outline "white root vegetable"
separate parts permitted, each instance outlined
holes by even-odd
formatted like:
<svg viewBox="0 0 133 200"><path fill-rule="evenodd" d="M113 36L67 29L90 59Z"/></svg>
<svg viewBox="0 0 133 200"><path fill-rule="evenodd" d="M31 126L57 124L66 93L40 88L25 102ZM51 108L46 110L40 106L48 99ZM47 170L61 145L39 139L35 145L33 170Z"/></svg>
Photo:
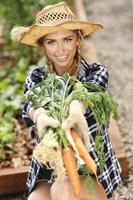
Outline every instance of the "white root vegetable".
<svg viewBox="0 0 133 200"><path fill-rule="evenodd" d="M49 130L44 136L42 140L36 147L33 152L33 156L41 163L47 166L47 168L54 169L52 176L53 178L53 175L56 180L63 180L66 176L66 170L64 166L62 155L62 150L57 141L54 134L53 134L52 130Z"/></svg>

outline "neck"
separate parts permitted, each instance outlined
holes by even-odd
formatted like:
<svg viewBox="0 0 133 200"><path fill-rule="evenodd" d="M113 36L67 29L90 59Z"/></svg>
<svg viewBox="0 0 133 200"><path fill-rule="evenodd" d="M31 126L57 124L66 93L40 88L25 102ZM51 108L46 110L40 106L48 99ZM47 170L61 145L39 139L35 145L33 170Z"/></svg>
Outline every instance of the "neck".
<svg viewBox="0 0 133 200"><path fill-rule="evenodd" d="M72 75L72 73L74 65L74 61L71 62L73 63L69 63L71 64L67 67L65 67L53 66L53 70L56 74L61 76L62 75L66 73L69 73L69 75Z"/></svg>
<svg viewBox="0 0 133 200"><path fill-rule="evenodd" d="M69 66L71 67L64 68L66 69L58 67L54 67L54 72L58 75L62 75L66 73L69 73L71 76L71 74L73 67L74 66Z"/></svg>
<svg viewBox="0 0 133 200"><path fill-rule="evenodd" d="M71 63L72 64L67 67L64 67L54 66L51 61L51 63L47 63L49 72L51 73L55 73L60 76L61 76L66 73L67 73L71 76L75 76L76 77L78 72L80 63L80 59L77 59L75 60Z"/></svg>

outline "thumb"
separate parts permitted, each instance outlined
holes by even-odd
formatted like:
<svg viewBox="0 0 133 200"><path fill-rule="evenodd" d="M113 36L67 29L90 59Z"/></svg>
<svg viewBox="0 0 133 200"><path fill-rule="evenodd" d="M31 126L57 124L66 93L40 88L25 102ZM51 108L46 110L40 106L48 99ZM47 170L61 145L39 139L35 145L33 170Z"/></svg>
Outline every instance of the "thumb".
<svg viewBox="0 0 133 200"><path fill-rule="evenodd" d="M66 120L62 122L61 126L63 130L69 130L70 129Z"/></svg>
<svg viewBox="0 0 133 200"><path fill-rule="evenodd" d="M39 134L39 138L42 138L43 134L44 136L45 131L44 126L44 122L43 124L40 120L36 125L37 131L38 136Z"/></svg>
<svg viewBox="0 0 133 200"><path fill-rule="evenodd" d="M91 143L90 145L89 131L88 125L85 118L83 116L82 120L77 123L77 127L82 138L85 145L88 150L90 149L90 147Z"/></svg>
<svg viewBox="0 0 133 200"><path fill-rule="evenodd" d="M51 117L49 117L46 115L42 113L41 116L40 114L37 120L37 123L36 128L37 126L37 131L38 135L42 135L40 136L44 135L45 132L47 127L50 126L48 127L56 128L60 125L59 121Z"/></svg>
<svg viewBox="0 0 133 200"><path fill-rule="evenodd" d="M46 123L46 128L48 126L54 128L60 127L58 126L60 125L59 121L51 117L48 117ZM45 127L45 126L44 125L44 127Z"/></svg>
<svg viewBox="0 0 133 200"><path fill-rule="evenodd" d="M62 122L62 128L65 130L69 130L74 126L76 122L75 119L69 116L66 120Z"/></svg>

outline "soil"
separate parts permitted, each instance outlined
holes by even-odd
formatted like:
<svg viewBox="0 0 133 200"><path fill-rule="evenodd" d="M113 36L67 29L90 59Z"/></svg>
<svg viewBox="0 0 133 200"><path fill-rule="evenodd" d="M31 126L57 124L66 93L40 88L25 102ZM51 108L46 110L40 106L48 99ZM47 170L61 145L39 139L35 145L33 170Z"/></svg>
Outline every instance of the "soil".
<svg viewBox="0 0 133 200"><path fill-rule="evenodd" d="M133 121L132 123L133 115L133 108L132 110L133 103L132 99L133 95L133 91L132 87L133 83L133 44L132 40L133 34L133 21L132 23L133 15L133 1L129 0L116 0L118 1L110 0L111 1L103 0L102 1L96 0L84 0L85 7L87 12L88 20L91 21L101 23L104 27L104 29L94 34L91 38L91 40L94 44L97 50L98 59L100 63L104 64L108 68L110 76L109 85L110 92L112 93L113 97L117 102L119 106L119 118L118 122L122 136L125 145L125 149L129 164L129 177L125 180L123 182L116 192L116 200L133 200L133 144Z"/></svg>
<svg viewBox="0 0 133 200"><path fill-rule="evenodd" d="M14 131L15 137L14 141L12 145L13 153L12 151L13 157L8 157L8 155L6 160L0 161L0 169L9 168L15 168L23 166L29 166L32 155L32 152L35 145L35 141L32 139L31 138L29 132L20 116L18 116L20 117L15 119L17 119L14 125Z"/></svg>

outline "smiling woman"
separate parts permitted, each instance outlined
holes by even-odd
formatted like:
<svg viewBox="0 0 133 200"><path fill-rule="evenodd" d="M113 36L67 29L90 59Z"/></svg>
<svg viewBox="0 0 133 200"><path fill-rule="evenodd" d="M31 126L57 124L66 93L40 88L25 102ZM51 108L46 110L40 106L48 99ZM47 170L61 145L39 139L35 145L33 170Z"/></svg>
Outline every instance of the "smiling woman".
<svg viewBox="0 0 133 200"><path fill-rule="evenodd" d="M73 64L76 52L78 48L79 43L79 39L77 35L74 31L66 30L62 30L64 31L59 31L52 33L49 34L44 37L43 45L48 59L50 59L53 64L53 72L54 70L57 74L62 75L67 72L71 74L72 74L73 66Z"/></svg>
<svg viewBox="0 0 133 200"><path fill-rule="evenodd" d="M100 200L113 199L113 192L121 180L120 175L120 167L111 145L107 130L108 124L100 125L98 123L91 108L86 108L85 103L78 100L79 98L72 100L68 108L68 116L61 121L48 113L45 109L39 106L36 109L30 101L24 105L22 116L26 124L31 129L31 136L35 138L38 145L45 134L50 126L52 129L60 128L67 135L73 128L79 131L81 138L86 138L83 140L86 145L86 152L89 151L90 157L95 167L95 174L97 178L97 181L91 173L91 177L95 183L96 187L95 193L90 192L86 187L84 182L85 176L83 172L84 165L83 162L79 163L79 170L76 171L76 176L81 177L77 180L81 182L81 191L78 199L73 193L69 178L67 176L61 181L53 178L53 170L49 168L50 161L46 166L39 163L35 156L33 156L27 180L27 186L29 190L29 196L28 200L83 200ZM35 84L47 80L51 74L55 74L63 80L62 76L67 73L82 83L93 83L94 87L99 87L102 92L106 91L108 84L108 71L104 66L98 63L88 63L80 56L80 42L81 38L89 36L96 31L102 28L102 25L78 20L67 4L64 1L57 4L47 6L40 11L37 16L36 23L29 27L16 27L12 30L11 35L13 40L21 43L43 48L45 56L47 58L45 66L41 67L36 67L33 71L29 72L26 80L24 92L28 94ZM98 146L102 146L102 152L105 156L102 160L103 169L101 171L101 161L99 157L99 153L96 149L96 143L97 133L99 133L101 139ZM69 169L75 164L69 161ZM67 158L72 157L67 150ZM46 94L49 94L49 88L47 88ZM53 84L52 89L56 90ZM98 180L102 185L97 184ZM45 156L47 151L43 152ZM88 89L86 96L87 96L89 91ZM72 174L73 170L69 170ZM107 112L105 115L108 118ZM56 153L56 149L51 149L55 151ZM75 188L79 190L80 188Z"/></svg>

